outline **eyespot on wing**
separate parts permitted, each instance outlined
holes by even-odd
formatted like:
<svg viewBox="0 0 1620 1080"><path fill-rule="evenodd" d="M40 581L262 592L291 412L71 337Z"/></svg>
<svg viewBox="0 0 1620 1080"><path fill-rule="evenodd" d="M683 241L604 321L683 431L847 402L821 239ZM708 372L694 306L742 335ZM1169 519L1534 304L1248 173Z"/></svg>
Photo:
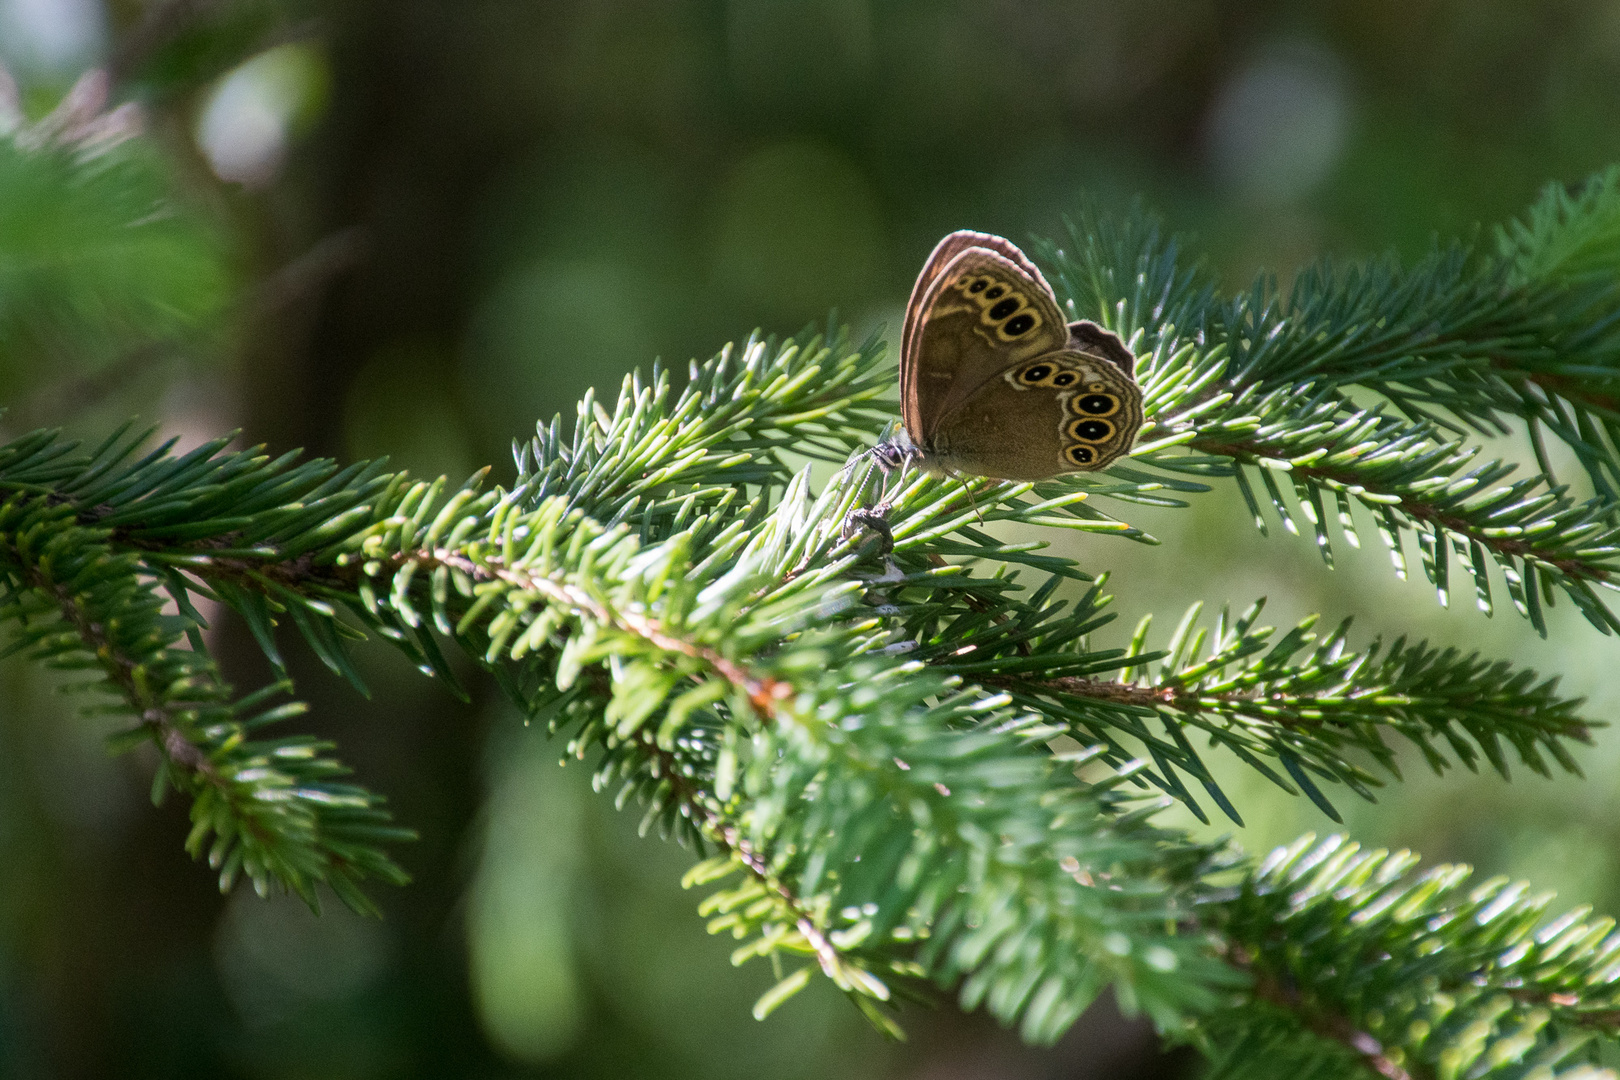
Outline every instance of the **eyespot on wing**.
<svg viewBox="0 0 1620 1080"><path fill-rule="evenodd" d="M1118 412L1121 406L1121 400L1113 394L1094 392L1070 398L1070 410L1079 415L1101 417L1111 416Z"/></svg>
<svg viewBox="0 0 1620 1080"><path fill-rule="evenodd" d="M1096 418L1084 418L1071 421L1066 428L1066 434L1071 438L1085 442L1098 443L1107 441L1114 436L1116 428L1110 421Z"/></svg>

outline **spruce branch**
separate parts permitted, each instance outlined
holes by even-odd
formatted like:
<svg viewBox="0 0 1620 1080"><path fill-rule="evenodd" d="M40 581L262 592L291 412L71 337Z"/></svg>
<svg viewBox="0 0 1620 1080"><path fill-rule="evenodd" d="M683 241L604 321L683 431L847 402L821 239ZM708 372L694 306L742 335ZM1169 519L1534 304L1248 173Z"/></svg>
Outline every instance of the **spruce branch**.
<svg viewBox="0 0 1620 1080"><path fill-rule="evenodd" d="M1042 1040L1054 1038L1105 985L1170 1029L1228 999L1246 973L1221 959L1192 914L1224 857L1155 826L1133 784L1145 780L1186 798L1177 770L1208 778L1180 727L1187 723L1251 754L1355 776L1345 750L1379 748L1377 726L1448 744L1467 763L1505 738L1529 759L1585 732L1568 703L1521 673L1415 649L1411 680L1432 687L1442 669L1467 686L1406 701L1390 663L1344 653L1342 630L1299 664L1303 628L1257 662L1252 619L1216 633L1208 661L1174 641L1166 664L1140 648L1093 650L1088 636L1108 623L1099 580L1067 616L1054 590L1090 576L1069 561L985 533L960 482L917 475L890 491L890 555L844 529L872 480L858 460L815 496L803 471L769 498L796 424L818 425L829 456L876 432L882 417L866 405L882 380L881 353L836 339L831 346L759 343L698 369L683 392L630 378L611 412L587 400L570 441L553 425L520 454L520 484L512 490L416 482L367 464L346 468L209 445L177 459L121 434L85 455L45 434L0 458L0 485L52 500L182 600L199 591L236 606L276 657L273 623L286 616L334 669L346 670L341 641L354 632L378 634L448 678L441 638L489 665L523 707L568 734L573 754L601 753L598 782L646 803L646 822L710 848L747 878L706 905L743 942L737 956L813 956L760 1003L765 1012L820 969L870 1009L920 980L937 980ZM1097 477L1066 492L975 482L985 518L1127 532L1119 523L1076 515L1096 492L1154 498L1154 482ZM1156 714L1166 733L1127 745L1144 727L1117 696L1168 692ZM1042 586L1027 597L1015 573L979 576L981 563L1044 571ZM1091 748L1056 758L1045 744L1072 731L1099 737ZM1133 676L1099 699L1077 681L1123 672ZM1091 761L1104 778L1081 784L1071 770Z"/></svg>
<svg viewBox="0 0 1620 1080"><path fill-rule="evenodd" d="M375 590L380 618L420 619L397 582L418 572L441 578L430 617L486 660L532 660L528 681L540 694L518 693L532 711L549 707L595 664L610 664L610 699L592 708L575 696L552 726L572 728L575 751L600 743L625 788L648 799L648 821L700 820L751 872L743 897L764 904L745 927L766 942L754 951L810 947L853 993L884 1001L891 993L879 972L923 971L962 985L967 1000L1021 1023L1032 1038L1053 1038L1111 980L1166 1021L1225 978L1199 938L1151 932L1142 924L1170 925L1186 904L1161 877L1167 839L1114 825L1043 749L1057 730L1034 716L1008 715L1004 698L957 692L872 636L873 619L848 619L857 583L844 576L855 560L841 527L860 483L834 486L812 501L801 473L730 566L702 576L691 570L686 533L643 547L628 527L603 528L556 496L525 512L518 497L460 508L482 539L461 541L468 562L452 563L415 541L418 535L470 535L448 516L366 541L366 573L391 583ZM868 965L846 950L869 937L915 939L927 929L920 961ZM1082 883L1077 872L1134 866L1141 878L1120 895ZM674 763L627 752L641 731L656 731L656 745L687 760ZM688 769L705 778L710 803L696 808L673 779ZM796 937L788 939L780 889L766 897L767 883L785 883L798 902L788 913ZM728 913L743 901L729 892L714 908ZM742 837L761 860L744 857L735 837ZM1024 907L1043 919L1014 917Z"/></svg>
<svg viewBox="0 0 1620 1080"><path fill-rule="evenodd" d="M374 846L380 841L409 837L410 831L391 826L379 797L338 780L348 771L325 754L332 746L301 735L268 740L249 737L264 726L303 713L302 703L270 704L287 686L278 684L234 701L205 653L176 646L194 622L165 614L151 579L140 574L137 556L112 550L109 529L81 526L70 506L52 496L15 494L0 504L0 568L8 594L0 618L20 625L12 650L62 670L95 672L94 680L78 688L102 691L118 700L97 705L95 712L132 716L136 724L111 739L112 748L124 751L146 741L156 745L164 761L155 778L154 801L170 786L192 796L192 829L186 849L219 870L222 890L245 874L262 894L277 882L316 906L315 884L323 881L358 910L373 910L359 887L367 877L402 884L407 876Z"/></svg>
<svg viewBox="0 0 1620 1080"><path fill-rule="evenodd" d="M1348 1075L1340 1069L1302 1067L1312 1058L1326 1062L1355 1058L1385 1077L1506 1077L1608 1074L1584 1071L1579 1063L1620 1030L1620 937L1611 918L1592 919L1584 906L1548 919L1552 896L1497 877L1468 889L1469 867L1441 865L1419 872L1417 858L1408 852L1366 851L1338 836L1318 843L1309 834L1287 848L1279 848L1249 875L1231 898L1212 904L1206 916L1227 942L1228 956L1255 977L1255 996L1267 1008L1216 1014L1200 1030L1219 1077L1272 1076L1278 1066L1300 1067L1304 1075ZM1337 1041L1341 1053L1322 1046Z"/></svg>
<svg viewBox="0 0 1620 1080"><path fill-rule="evenodd" d="M1195 452L1231 462L1226 466L1261 532L1266 532L1265 502L1290 532L1301 532L1295 516L1304 519L1326 564L1333 566L1332 523L1351 546L1361 545L1353 506L1370 514L1399 576L1406 577L1406 538L1416 539L1421 564L1444 607L1450 603L1453 558L1483 613L1495 611L1490 567L1498 567L1514 607L1546 635L1542 601L1558 588L1605 634L1620 625L1593 588L1619 589L1620 538L1609 503L1596 499L1577 502L1539 476L1503 483L1517 467L1497 459L1481 463L1479 449L1445 437L1428 423L1412 424L1384 416L1380 408L1352 409L1337 400L1312 400L1305 395L1278 391L1257 401L1251 392L1198 422L1198 434L1185 445ZM1164 468L1199 467L1199 475L1213 475L1207 458L1156 454L1143 459Z"/></svg>
<svg viewBox="0 0 1620 1080"><path fill-rule="evenodd" d="M1340 816L1311 773L1368 797L1382 780L1359 763L1369 757L1394 779L1401 779L1397 757L1382 733L1393 732L1412 742L1438 774L1455 760L1474 771L1482 755L1504 779L1510 776L1504 741L1531 770L1549 776L1547 755L1568 772L1580 774L1566 742L1590 743L1590 722L1578 714L1582 702L1558 697L1555 678L1539 681L1532 671L1399 638L1386 651L1377 639L1360 652L1347 647L1350 619L1318 641L1312 616L1273 642L1273 628L1255 626L1263 604L1257 603L1235 619L1223 608L1212 632L1198 624L1202 604L1190 608L1162 653L1142 653L1152 618L1144 618L1125 654L1109 661L1120 673L1114 680L1098 677L1095 662L1086 674L1067 674L1063 659L1044 652L1033 664L1020 659L1002 670L991 656L966 664L940 663L970 679L974 668L997 672L981 680L1010 694L1014 703L1065 720L1077 738L1113 746L1116 760L1144 750L1159 767L1155 781L1207 820L1177 769L1193 776L1233 821L1244 823L1186 736L1191 732L1232 753L1292 795L1301 791L1336 821Z"/></svg>
<svg viewBox="0 0 1620 1080"><path fill-rule="evenodd" d="M1614 449L1588 443L1580 425L1588 409L1611 412L1617 371L1620 241L1620 167L1612 167L1588 179L1577 196L1551 184L1526 219L1495 230L1496 245L1455 242L1438 247L1409 268L1393 256L1346 266L1327 259L1299 275L1286 295L1264 274L1245 291L1223 299L1201 266L1181 266L1179 244L1139 207L1124 217L1086 213L1071 227L1072 263L1049 244L1045 249L1078 310L1106 312L1129 337L1140 329L1152 341L1167 329L1210 347L1225 346L1233 383L1363 386L1384 394L1416 420L1439 410L1486 435L1506 432L1501 414L1544 422L1573 445L1603 454ZM1560 418L1553 397L1563 402L1567 412Z"/></svg>
<svg viewBox="0 0 1620 1080"><path fill-rule="evenodd" d="M1416 538L1425 573L1448 604L1453 556L1487 614L1494 608L1491 566L1495 563L1515 608L1545 634L1544 607L1561 591L1604 634L1620 625L1594 587L1616 588L1616 497L1606 478L1620 465L1620 452L1595 426L1593 405L1565 397L1534 404L1534 394L1503 372L1531 368L1598 393L1620 368L1607 327L1620 318L1620 293L1600 271L1620 256L1608 243L1620 214L1620 171L1595 178L1578 208L1556 193L1514 235L1514 253L1485 262L1460 248L1435 254L1407 271L1391 259L1341 274L1326 266L1301 275L1285 300L1267 280L1226 301L1197 266L1183 267L1179 245L1140 211L1122 221L1091 216L1072 229L1073 255L1047 245L1057 280L1076 313L1098 314L1142 353L1149 424L1135 455L1140 462L1198 477L1232 476L1263 532L1267 501L1288 530L1297 533L1296 514L1308 521L1324 559L1333 560L1330 517L1336 517L1346 541L1359 547L1353 505L1370 513L1390 550L1397 574L1405 575L1404 537ZM1479 453L1448 433L1444 412L1487 434L1505 433L1504 414L1568 441L1588 466L1599 495L1582 503L1544 475L1503 483L1514 467L1499 461L1477 464ZM1383 394L1405 417L1354 403L1345 391L1355 385ZM1553 257L1573 244L1580 256Z"/></svg>

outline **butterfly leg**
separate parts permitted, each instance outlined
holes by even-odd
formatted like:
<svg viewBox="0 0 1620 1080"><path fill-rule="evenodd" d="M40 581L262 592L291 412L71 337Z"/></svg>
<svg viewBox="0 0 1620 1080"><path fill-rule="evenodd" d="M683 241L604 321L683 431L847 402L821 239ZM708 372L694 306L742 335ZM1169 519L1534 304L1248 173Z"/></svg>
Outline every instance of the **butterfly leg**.
<svg viewBox="0 0 1620 1080"><path fill-rule="evenodd" d="M981 527L986 523L982 513L979 509L973 494L972 487L965 475L952 471L951 476L960 483L972 509Z"/></svg>
<svg viewBox="0 0 1620 1080"><path fill-rule="evenodd" d="M873 507L853 509L845 518L840 532L845 539L851 539L863 530L869 530L877 534L880 544L880 555L886 558L894 549L893 534L888 522L888 515L892 507L888 502L882 502Z"/></svg>

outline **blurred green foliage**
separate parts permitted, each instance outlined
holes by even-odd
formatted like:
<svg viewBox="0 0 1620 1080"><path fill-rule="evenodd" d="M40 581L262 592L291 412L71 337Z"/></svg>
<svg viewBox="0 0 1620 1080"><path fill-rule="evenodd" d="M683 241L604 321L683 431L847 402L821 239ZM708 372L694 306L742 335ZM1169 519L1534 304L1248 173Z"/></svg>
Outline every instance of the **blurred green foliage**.
<svg viewBox="0 0 1620 1080"><path fill-rule="evenodd" d="M74 161L84 152L53 147L25 151L14 141L0 140L0 247L0 387L12 403L63 377L85 379L138 359L143 351L180 349L192 344L196 325L216 319L232 291L224 255L225 240L213 223L201 215L176 213L167 201L173 176L167 162L146 148L129 145L109 152L88 171Z"/></svg>
<svg viewBox="0 0 1620 1080"><path fill-rule="evenodd" d="M52 158L1 147L0 380L8 430L48 421L94 436L136 410L194 441L242 426L247 441L353 457L386 452L415 469L467 473L578 397L654 357L704 355L754 326L791 331L835 307L860 330L896 323L911 277L938 236L959 227L1055 237L1083 191L1118 205L1138 192L1200 237L1228 281L1266 265L1286 275L1320 252L1424 251L1432 238L1515 213L1546 177L1578 178L1620 157L1620 7L1610 0L1305 4L1137 0L599 2L307 0L7 0L0 4L0 57L18 74L28 122L48 112L86 65L109 66L114 100L143 103L151 138L108 164L73 215L30 213L28 184L61 184ZM1054 1051L1029 1052L978 1019L917 1015L908 1047L888 1049L836 997L813 990L761 1026L747 1016L770 973L732 970L674 883L688 856L633 834L635 815L618 815L482 685L468 710L386 653L362 653L370 703L288 650L319 726L424 839L401 853L417 884L384 896L381 925L238 895L225 900L179 850L183 811L145 805L151 761L106 760L96 731L14 661L0 669L0 854L0 1076L731 1076L1060 1077L1168 1075L1186 1062L1155 1058L1143 1028L1097 1012ZM1310 611L1359 615L1362 635L1390 624L1560 673L1597 716L1620 716L1620 692L1606 675L1613 647L1560 607L1545 643L1514 619L1435 609L1428 589L1391 580L1383 551L1344 552L1328 576L1306 540L1255 537L1241 504L1206 498L1184 512L1143 510L1131 520L1165 542L1155 549L1088 537L1065 552L1116 574L1121 627L1190 602L1266 595L1281 626ZM1620 741L1607 731L1581 760L1589 782L1431 776L1416 766L1375 805L1341 804L1358 839L1476 863L1618 911ZM301 43L316 117L245 106L225 128L265 155L248 185L220 181L197 135L222 82L255 55ZM1240 841L1255 851L1324 823L1315 808L1236 771L1220 779L1251 813ZM262 684L262 662L242 627L222 621L216 643L240 685ZM106 273L107 289L64 292L54 269L84 259Z"/></svg>

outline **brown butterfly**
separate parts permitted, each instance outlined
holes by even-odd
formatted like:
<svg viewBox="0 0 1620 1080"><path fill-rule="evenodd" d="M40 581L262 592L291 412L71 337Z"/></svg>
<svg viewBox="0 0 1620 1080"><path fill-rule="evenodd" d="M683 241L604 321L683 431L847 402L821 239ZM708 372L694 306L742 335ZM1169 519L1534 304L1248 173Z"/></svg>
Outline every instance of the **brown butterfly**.
<svg viewBox="0 0 1620 1080"><path fill-rule="evenodd" d="M1065 322L1054 294L1039 270L1015 244L990 234L959 230L943 239L928 259L912 291L904 321L899 372L903 421L914 450L905 455L944 471L1012 480L1043 480L1067 472L1101 469L1128 451L1143 422L1142 393L1134 377L1135 357L1116 335L1089 321ZM882 447L879 454L892 462L898 451Z"/></svg>

